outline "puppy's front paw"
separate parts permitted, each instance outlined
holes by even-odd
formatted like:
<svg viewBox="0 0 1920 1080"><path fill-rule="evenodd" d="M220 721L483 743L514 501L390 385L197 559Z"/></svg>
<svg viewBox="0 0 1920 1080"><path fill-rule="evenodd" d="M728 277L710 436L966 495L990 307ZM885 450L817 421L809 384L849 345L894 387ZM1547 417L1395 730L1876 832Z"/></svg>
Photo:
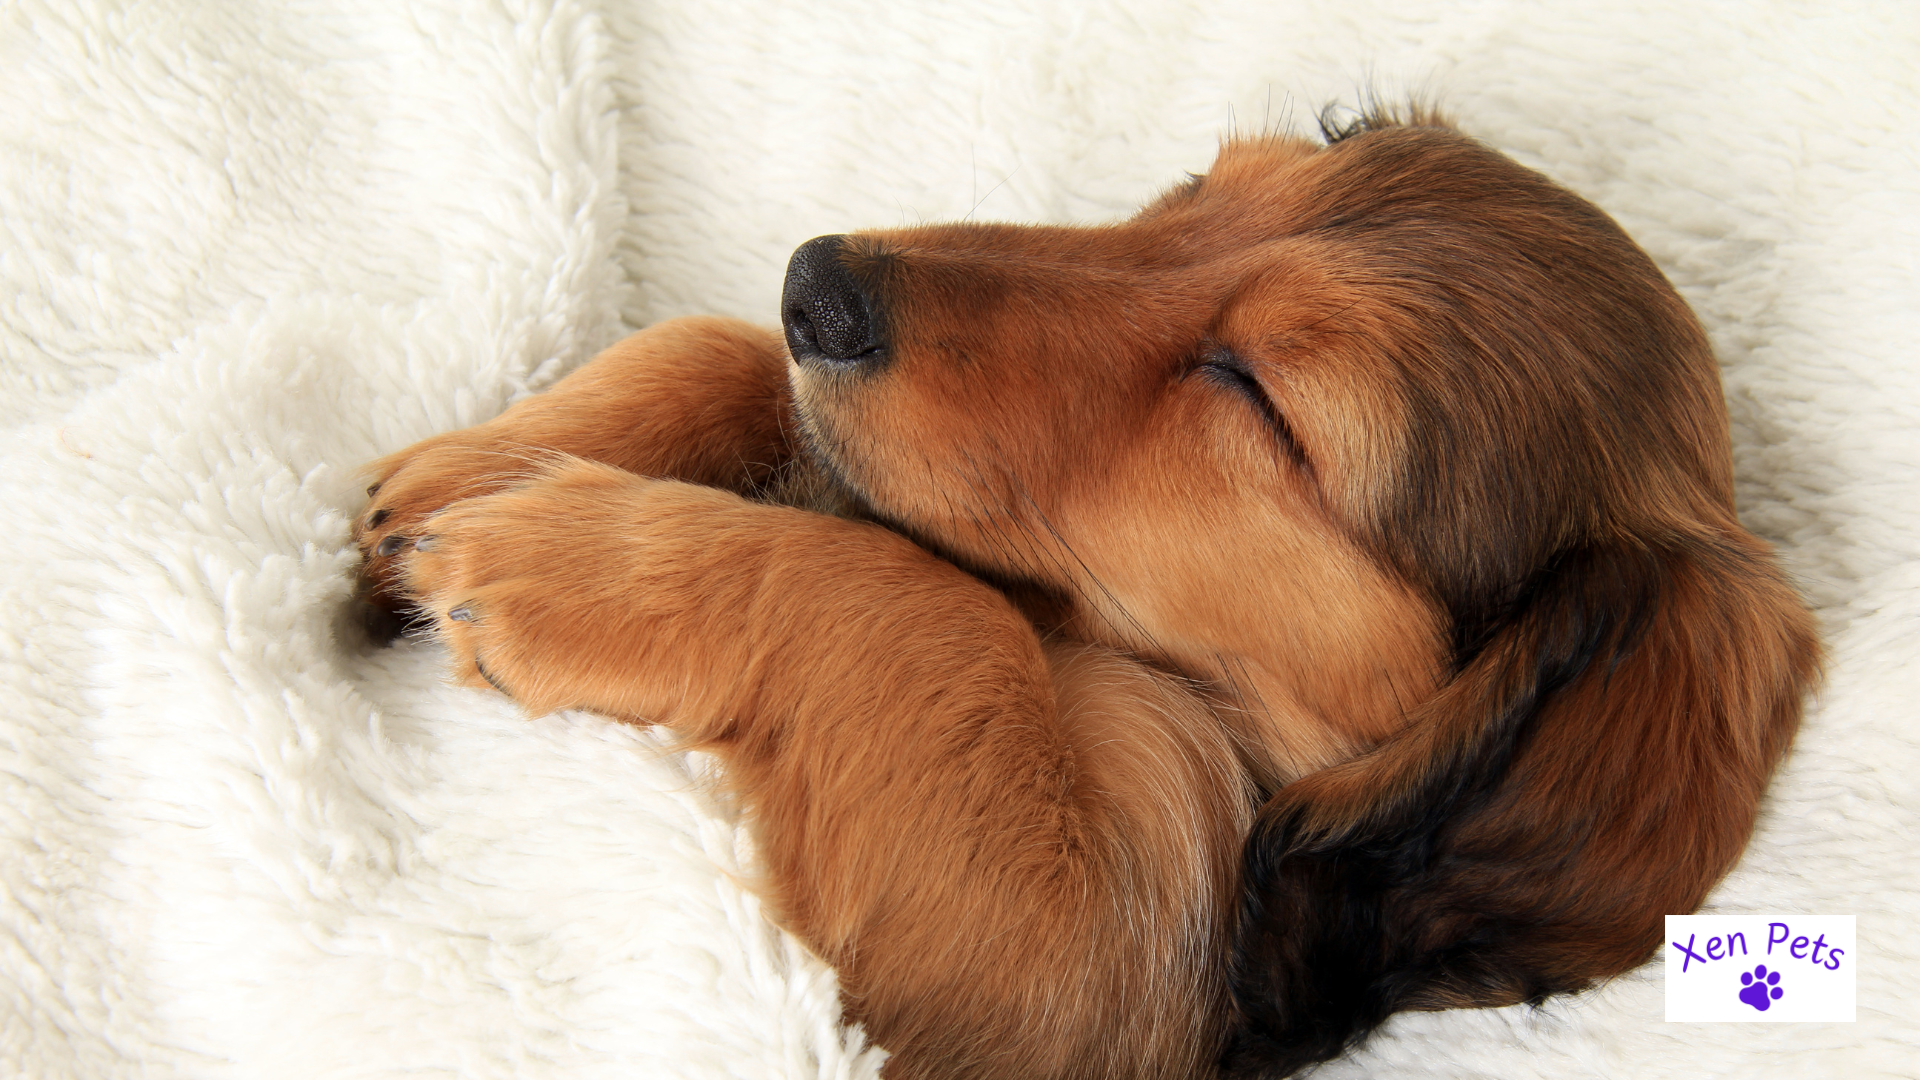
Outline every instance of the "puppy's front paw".
<svg viewBox="0 0 1920 1080"><path fill-rule="evenodd" d="M562 458L540 470L536 479L502 492L464 500L420 521L417 534L394 546L400 582L452 656L454 678L474 687L490 686L514 698L535 715L573 706L623 716L632 711L627 692L636 659L644 652L648 631L644 625L649 543L659 515L648 510L649 495L655 488L687 486L650 480L580 459Z"/></svg>
<svg viewBox="0 0 1920 1080"><path fill-rule="evenodd" d="M523 483L538 473L542 463L553 459L553 454L502 440L483 426L434 437L373 464L368 470L376 481L367 489L372 501L353 524L353 537L362 554L361 596L377 611L405 621L415 602L401 577L401 567L415 540L424 534L426 520L453 503Z"/></svg>

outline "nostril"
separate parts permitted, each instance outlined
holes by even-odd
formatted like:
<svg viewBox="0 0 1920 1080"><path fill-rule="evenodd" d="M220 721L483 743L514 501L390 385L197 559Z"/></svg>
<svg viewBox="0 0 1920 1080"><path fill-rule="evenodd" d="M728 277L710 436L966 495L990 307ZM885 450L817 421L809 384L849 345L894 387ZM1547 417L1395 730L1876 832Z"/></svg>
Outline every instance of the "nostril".
<svg viewBox="0 0 1920 1080"><path fill-rule="evenodd" d="M805 345L818 348L818 339L817 332L805 308L798 305L788 305L783 312L783 324L786 329L791 345L792 339L797 338Z"/></svg>
<svg viewBox="0 0 1920 1080"><path fill-rule="evenodd" d="M783 289L782 317L787 342L797 362L837 368L872 366L883 358L882 332L871 295L854 279L840 259L845 236L834 235L815 238L800 246L791 258Z"/></svg>

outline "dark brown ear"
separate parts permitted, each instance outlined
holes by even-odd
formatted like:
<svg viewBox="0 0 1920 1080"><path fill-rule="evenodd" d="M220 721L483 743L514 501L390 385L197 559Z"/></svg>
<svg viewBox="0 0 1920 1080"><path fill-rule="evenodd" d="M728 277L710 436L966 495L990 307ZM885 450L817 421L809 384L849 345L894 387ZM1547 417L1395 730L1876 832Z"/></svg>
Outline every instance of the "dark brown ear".
<svg viewBox="0 0 1920 1080"><path fill-rule="evenodd" d="M1664 915L1692 912L1745 847L1767 779L1788 745L1819 661L1811 620L1759 541L1733 526L1722 532L1566 550L1538 572L1460 663L1457 676L1413 717L1403 733L1363 756L1290 784L1265 805L1245 847L1243 909L1233 968L1240 1025L1225 1058L1227 1076L1280 1076L1339 1054L1394 1011L1534 1002L1632 968L1657 949Z"/></svg>

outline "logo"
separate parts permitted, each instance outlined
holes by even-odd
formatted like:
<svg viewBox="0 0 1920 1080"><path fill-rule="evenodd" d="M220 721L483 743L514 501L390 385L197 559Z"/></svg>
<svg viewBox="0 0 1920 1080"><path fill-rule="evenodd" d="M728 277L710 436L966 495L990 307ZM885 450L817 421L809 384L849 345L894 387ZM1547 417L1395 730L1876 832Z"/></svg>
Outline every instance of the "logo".
<svg viewBox="0 0 1920 1080"><path fill-rule="evenodd" d="M1665 972L1666 1020L1670 1022L1852 1022L1855 1018L1855 966L1857 959L1854 916L1758 915L1698 915L1666 917Z"/></svg>
<svg viewBox="0 0 1920 1080"><path fill-rule="evenodd" d="M1741 973L1741 982L1746 988L1741 991L1739 996L1741 1001L1762 1012L1769 1008L1772 1000L1777 1000L1784 996L1784 992L1779 986L1781 978L1780 972L1769 973L1764 965L1759 965L1750 973Z"/></svg>

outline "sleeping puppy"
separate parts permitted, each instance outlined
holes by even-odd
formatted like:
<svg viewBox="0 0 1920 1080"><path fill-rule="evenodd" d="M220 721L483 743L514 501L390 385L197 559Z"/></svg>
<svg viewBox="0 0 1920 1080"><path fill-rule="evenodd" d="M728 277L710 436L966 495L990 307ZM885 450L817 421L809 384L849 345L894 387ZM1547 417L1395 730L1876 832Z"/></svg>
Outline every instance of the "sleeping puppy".
<svg viewBox="0 0 1920 1080"><path fill-rule="evenodd" d="M1691 912L1741 852L1819 660L1809 616L1761 543L1737 523L1718 370L1699 325L1650 260L1597 208L1431 118L1370 115L1319 142L1272 136L1227 142L1213 165L1122 223L1097 228L958 224L817 238L795 252L784 288L784 336L722 319L677 320L641 332L492 422L429 439L374 464L373 503L356 530L372 599L431 625L464 682L509 694L533 716L568 707L671 729L725 761L725 781L748 810L770 910L841 973L846 1014L890 1052L889 1077L1277 1077L1339 1053L1394 1011L1533 1002L1633 968L1657 947L1664 914Z"/></svg>

